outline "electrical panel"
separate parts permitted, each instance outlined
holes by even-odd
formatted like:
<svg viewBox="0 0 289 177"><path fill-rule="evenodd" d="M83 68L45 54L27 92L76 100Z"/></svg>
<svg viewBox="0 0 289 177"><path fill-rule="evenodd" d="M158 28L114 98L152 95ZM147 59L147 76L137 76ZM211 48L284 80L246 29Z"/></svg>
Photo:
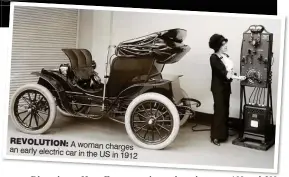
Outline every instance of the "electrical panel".
<svg viewBox="0 0 289 177"><path fill-rule="evenodd" d="M241 82L241 85L253 87L261 87L265 88L268 86L268 82L270 82L271 72L272 55L273 35L272 33L268 33L263 26L259 25L251 25L247 31L243 33L243 39L241 49L240 75L246 76L247 79Z"/></svg>
<svg viewBox="0 0 289 177"><path fill-rule="evenodd" d="M272 100L272 90L271 86L272 82L272 73L271 71L273 54L272 50L273 42L273 34L266 31L262 25L251 25L243 34L243 38L241 46L240 71L240 75L247 76L245 80L241 81L240 87L241 85L240 116L242 129L240 130L239 137L232 142L233 144L246 147L262 150L267 150L275 143L274 138L275 131L274 130ZM249 96L249 99L246 95L245 87L250 87L254 89ZM257 141L261 143L258 145L251 143ZM248 144L247 141L251 141Z"/></svg>

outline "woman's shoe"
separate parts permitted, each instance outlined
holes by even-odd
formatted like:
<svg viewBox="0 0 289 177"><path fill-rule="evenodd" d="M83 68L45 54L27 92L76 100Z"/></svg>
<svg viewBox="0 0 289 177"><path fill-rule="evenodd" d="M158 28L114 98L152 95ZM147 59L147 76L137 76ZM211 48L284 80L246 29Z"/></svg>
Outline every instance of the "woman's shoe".
<svg viewBox="0 0 289 177"><path fill-rule="evenodd" d="M220 143L218 139L211 139L211 142L216 145L219 146L220 146Z"/></svg>

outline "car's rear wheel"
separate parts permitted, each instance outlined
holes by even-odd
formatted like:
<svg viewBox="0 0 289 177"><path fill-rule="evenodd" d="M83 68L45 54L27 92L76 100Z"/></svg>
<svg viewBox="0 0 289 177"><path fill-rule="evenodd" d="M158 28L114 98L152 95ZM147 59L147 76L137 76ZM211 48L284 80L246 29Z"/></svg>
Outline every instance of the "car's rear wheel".
<svg viewBox="0 0 289 177"><path fill-rule="evenodd" d="M130 138L134 143L140 147L148 149L163 149L171 144L175 139L178 133L180 125L180 120L178 112L175 105L165 96L158 93L149 92L138 96L130 103L126 111L125 116L125 124L126 130Z"/></svg>
<svg viewBox="0 0 289 177"><path fill-rule="evenodd" d="M19 131L30 134L41 134L46 132L52 125L55 119L56 115L56 103L53 96L48 89L38 84L27 84L17 89L11 99L10 106L10 116L14 124Z"/></svg>

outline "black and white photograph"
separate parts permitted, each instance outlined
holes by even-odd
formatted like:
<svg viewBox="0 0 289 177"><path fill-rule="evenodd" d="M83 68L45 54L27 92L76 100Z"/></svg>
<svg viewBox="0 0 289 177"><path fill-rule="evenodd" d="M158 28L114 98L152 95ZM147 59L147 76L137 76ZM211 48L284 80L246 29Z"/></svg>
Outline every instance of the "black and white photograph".
<svg viewBox="0 0 289 177"><path fill-rule="evenodd" d="M109 164L141 166L257 172L276 172L278 168L281 94L283 66L283 51L285 19L277 16L195 12L122 8L96 7L90 6L11 2L10 17L11 43L9 47L10 71L10 94L7 103L7 129L5 158L14 159L67 162Z"/></svg>

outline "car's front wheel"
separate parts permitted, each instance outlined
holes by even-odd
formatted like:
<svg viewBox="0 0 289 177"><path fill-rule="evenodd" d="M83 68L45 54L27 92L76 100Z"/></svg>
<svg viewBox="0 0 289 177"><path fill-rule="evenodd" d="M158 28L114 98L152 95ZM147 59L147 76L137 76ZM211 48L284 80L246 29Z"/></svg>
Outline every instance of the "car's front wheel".
<svg viewBox="0 0 289 177"><path fill-rule="evenodd" d="M12 97L10 103L10 117L12 121L18 130L25 133L32 134L41 134L46 132L52 125L55 119L57 110L56 107L56 103L53 96L49 90L41 85L37 84L27 84L17 89Z"/></svg>

